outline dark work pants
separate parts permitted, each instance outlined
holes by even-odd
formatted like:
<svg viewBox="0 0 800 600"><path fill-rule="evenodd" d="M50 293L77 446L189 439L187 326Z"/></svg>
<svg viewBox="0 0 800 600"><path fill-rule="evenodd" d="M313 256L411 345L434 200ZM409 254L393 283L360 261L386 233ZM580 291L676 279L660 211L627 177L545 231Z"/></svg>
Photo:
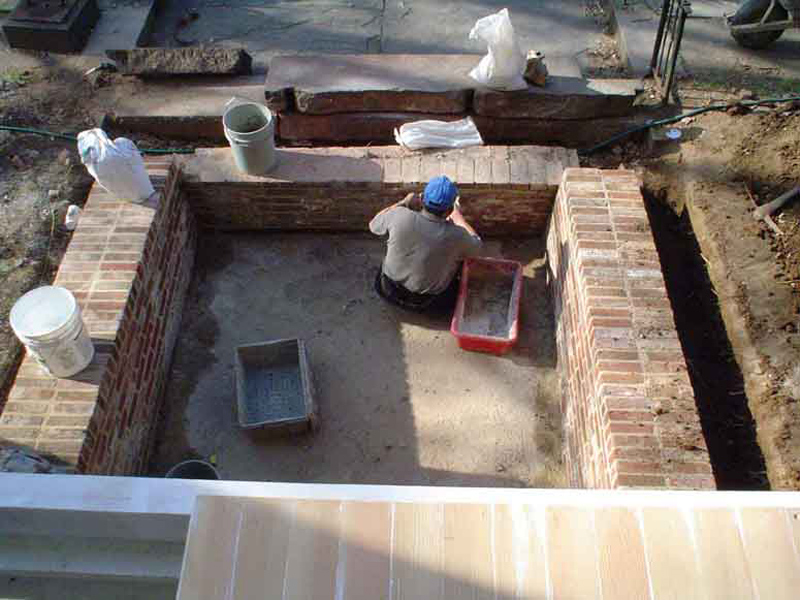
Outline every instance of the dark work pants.
<svg viewBox="0 0 800 600"><path fill-rule="evenodd" d="M420 294L409 291L405 287L389 278L379 268L375 281L375 290L386 301L409 311L437 316L452 315L458 296L462 269L460 265L453 279L449 285L443 292L436 294Z"/></svg>

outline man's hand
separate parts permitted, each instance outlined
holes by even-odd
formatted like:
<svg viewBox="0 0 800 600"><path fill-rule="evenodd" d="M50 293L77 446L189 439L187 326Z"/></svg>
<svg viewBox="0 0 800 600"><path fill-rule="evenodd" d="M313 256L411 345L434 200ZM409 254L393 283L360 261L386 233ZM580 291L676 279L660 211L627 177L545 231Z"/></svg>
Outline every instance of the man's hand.
<svg viewBox="0 0 800 600"><path fill-rule="evenodd" d="M410 193L405 196L405 198L398 203L399 206L403 206L411 210L415 211L419 211L422 207L422 203L421 196L417 193Z"/></svg>

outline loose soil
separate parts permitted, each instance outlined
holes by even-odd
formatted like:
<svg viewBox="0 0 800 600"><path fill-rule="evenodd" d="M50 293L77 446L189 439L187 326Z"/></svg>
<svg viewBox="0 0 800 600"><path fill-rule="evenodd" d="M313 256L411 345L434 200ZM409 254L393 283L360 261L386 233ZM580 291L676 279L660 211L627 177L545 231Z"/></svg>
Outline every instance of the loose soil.
<svg viewBox="0 0 800 600"><path fill-rule="evenodd" d="M691 223L684 218L676 223L688 237L663 238L660 249L664 261L664 245L690 244L689 226L693 228L712 288L743 382L739 391L735 369L726 371L723 364L729 359L729 346L712 331L708 340L694 334L704 323L699 303L687 302L686 294L703 294L703 283L673 279L670 290L706 433L719 429L716 441L712 435L708 440L718 479L721 471L733 476L739 467L748 471L738 478L719 480L721 486L760 487L759 453L748 440L751 412L772 489L800 489L800 353L800 300L800 203L796 200L773 217L784 234L779 236L751 216L755 204L764 204L800 183L800 112L796 105L778 104L752 112L739 108L728 113L714 111L676 124L683 132L682 142L663 142L649 152L643 143L627 142L602 155L590 157L589 164L609 168L621 165L641 171L648 194L667 203L679 215L686 207ZM657 238L666 216L651 207ZM687 313L698 315L681 325L681 303ZM702 406L713 403L725 409L710 412ZM728 402L717 387L721 383L730 395ZM731 451L713 450L728 445Z"/></svg>
<svg viewBox="0 0 800 600"><path fill-rule="evenodd" d="M9 326L8 314L15 301L28 290L52 282L71 235L62 225L69 204L83 206L93 180L80 162L75 142L31 134L0 131L0 411L15 376L22 348ZM98 63L96 58L60 57L37 53L10 52L0 46L0 124L32 128L73 135L97 125L102 115L112 111L117 98L146 93L145 84L138 80L101 72L86 79L81 74ZM186 147L186 143L127 135L141 146L170 147Z"/></svg>
<svg viewBox="0 0 800 600"><path fill-rule="evenodd" d="M200 241L196 273L184 309L182 326L165 400L166 414L152 473L160 475L177 462L193 456L214 459L224 479L276 481L477 486L552 487L565 485L561 458L560 419L554 341L554 320L545 281L543 240L488 242L489 253L520 261L525 265L520 341L512 352L502 357L460 350L449 330L449 319L433 320L406 313L383 302L374 291L374 279L385 250L383 242L373 237L324 235L206 234ZM263 439L251 436L236 425L233 359L237 345L300 337L306 344L320 417L320 430L316 433Z"/></svg>

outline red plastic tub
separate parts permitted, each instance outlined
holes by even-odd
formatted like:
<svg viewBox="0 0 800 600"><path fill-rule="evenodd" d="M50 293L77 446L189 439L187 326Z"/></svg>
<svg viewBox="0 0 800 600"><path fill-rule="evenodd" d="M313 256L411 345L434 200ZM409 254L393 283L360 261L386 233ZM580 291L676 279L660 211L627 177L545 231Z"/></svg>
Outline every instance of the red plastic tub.
<svg viewBox="0 0 800 600"><path fill-rule="evenodd" d="M517 341L518 335L519 308L522 291L522 264L516 261L488 258L470 258L464 262L459 295L451 325L451 332L456 338L461 349L491 353L500 355L509 351Z"/></svg>

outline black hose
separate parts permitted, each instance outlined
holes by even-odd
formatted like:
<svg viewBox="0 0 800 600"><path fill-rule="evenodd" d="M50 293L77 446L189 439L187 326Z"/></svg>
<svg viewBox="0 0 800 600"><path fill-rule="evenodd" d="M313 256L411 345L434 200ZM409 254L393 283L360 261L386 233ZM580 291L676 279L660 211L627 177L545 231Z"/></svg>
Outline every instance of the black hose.
<svg viewBox="0 0 800 600"><path fill-rule="evenodd" d="M764 104L777 103L795 101L800 101L800 96L792 96L790 97L748 101L744 100L726 104L713 105L692 110L686 113L670 117L650 121L642 125L623 132L589 148L577 151L581 155L588 155L629 136L635 133L649 129L653 127L674 123L690 117L712 111L726 110L736 106L756 106Z"/></svg>
<svg viewBox="0 0 800 600"><path fill-rule="evenodd" d="M73 135L53 132L34 128L9 126L5 125L0 125L0 130L18 133L24 133L40 135L75 142L77 142L77 137ZM191 148L167 149L162 149L140 148L139 150L144 154L162 155L167 154L191 154L196 151Z"/></svg>

